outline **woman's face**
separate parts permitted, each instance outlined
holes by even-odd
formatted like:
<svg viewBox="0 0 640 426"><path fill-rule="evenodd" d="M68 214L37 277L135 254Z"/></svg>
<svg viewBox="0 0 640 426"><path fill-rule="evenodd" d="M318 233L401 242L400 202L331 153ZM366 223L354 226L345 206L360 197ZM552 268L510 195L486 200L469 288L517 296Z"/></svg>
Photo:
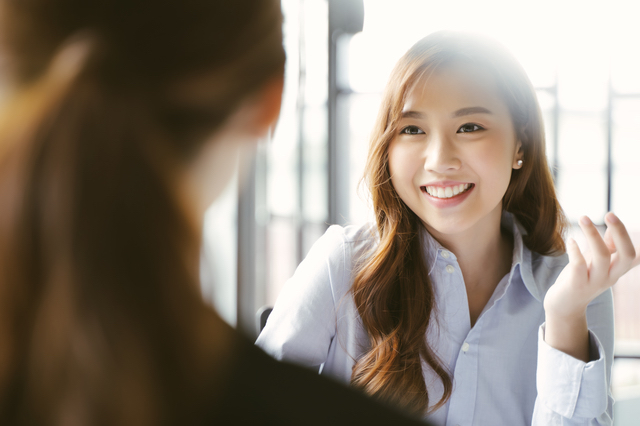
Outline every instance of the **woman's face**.
<svg viewBox="0 0 640 426"><path fill-rule="evenodd" d="M423 81L417 83L408 94L396 135L388 147L391 182L402 200L422 221L432 234L450 235L464 232L476 227L487 226L492 220L500 221L503 197L509 184L513 167L518 169L517 160L521 159L520 144L517 140L509 111L499 95L495 81L489 73L467 64L457 63L441 68Z"/></svg>
<svg viewBox="0 0 640 426"><path fill-rule="evenodd" d="M186 176L186 188L192 195L200 213L204 212L221 193L239 166L242 173L248 170L247 164L253 157L255 148L259 140L266 139L269 131L275 124L279 115L281 105L283 86L283 75L278 75L267 82L261 90L244 101L241 105L225 122L206 143L193 161L187 165ZM244 176L240 174L241 182Z"/></svg>

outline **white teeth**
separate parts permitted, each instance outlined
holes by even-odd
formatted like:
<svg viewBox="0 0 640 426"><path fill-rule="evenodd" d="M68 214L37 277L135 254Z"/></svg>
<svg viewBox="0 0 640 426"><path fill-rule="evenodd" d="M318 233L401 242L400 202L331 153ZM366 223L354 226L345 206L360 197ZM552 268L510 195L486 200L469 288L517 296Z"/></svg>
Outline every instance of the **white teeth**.
<svg viewBox="0 0 640 426"><path fill-rule="evenodd" d="M449 187L441 187L429 186L425 188L427 193L434 197L441 198L450 198L463 192L470 188L472 184L462 184Z"/></svg>

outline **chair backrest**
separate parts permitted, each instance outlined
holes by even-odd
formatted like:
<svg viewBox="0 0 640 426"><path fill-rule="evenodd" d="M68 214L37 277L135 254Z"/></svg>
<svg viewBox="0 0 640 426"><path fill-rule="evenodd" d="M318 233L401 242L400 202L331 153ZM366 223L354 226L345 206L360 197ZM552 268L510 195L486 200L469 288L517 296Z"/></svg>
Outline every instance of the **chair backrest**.
<svg viewBox="0 0 640 426"><path fill-rule="evenodd" d="M259 335L264 328L266 324L267 320L273 309L272 307L268 306L264 306L259 309L258 310L256 314L256 321L257 331Z"/></svg>

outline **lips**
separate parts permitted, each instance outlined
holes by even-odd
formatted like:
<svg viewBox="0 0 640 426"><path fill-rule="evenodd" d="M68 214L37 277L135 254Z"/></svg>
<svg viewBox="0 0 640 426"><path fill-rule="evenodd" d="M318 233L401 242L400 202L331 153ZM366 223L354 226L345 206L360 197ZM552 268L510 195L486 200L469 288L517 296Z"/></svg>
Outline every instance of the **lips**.
<svg viewBox="0 0 640 426"><path fill-rule="evenodd" d="M466 183L459 184L446 186L434 186L430 185L421 187L422 191L428 194L433 197L441 199L447 199L455 197L459 195L463 194L474 187L474 184Z"/></svg>

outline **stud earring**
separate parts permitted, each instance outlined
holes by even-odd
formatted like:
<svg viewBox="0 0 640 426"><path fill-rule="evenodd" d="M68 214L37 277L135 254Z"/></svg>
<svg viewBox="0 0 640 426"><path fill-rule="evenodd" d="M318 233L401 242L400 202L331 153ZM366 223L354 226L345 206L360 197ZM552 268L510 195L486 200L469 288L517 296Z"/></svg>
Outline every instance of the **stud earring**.
<svg viewBox="0 0 640 426"><path fill-rule="evenodd" d="M523 160L518 160L517 163L517 164L520 168L523 164Z"/></svg>

